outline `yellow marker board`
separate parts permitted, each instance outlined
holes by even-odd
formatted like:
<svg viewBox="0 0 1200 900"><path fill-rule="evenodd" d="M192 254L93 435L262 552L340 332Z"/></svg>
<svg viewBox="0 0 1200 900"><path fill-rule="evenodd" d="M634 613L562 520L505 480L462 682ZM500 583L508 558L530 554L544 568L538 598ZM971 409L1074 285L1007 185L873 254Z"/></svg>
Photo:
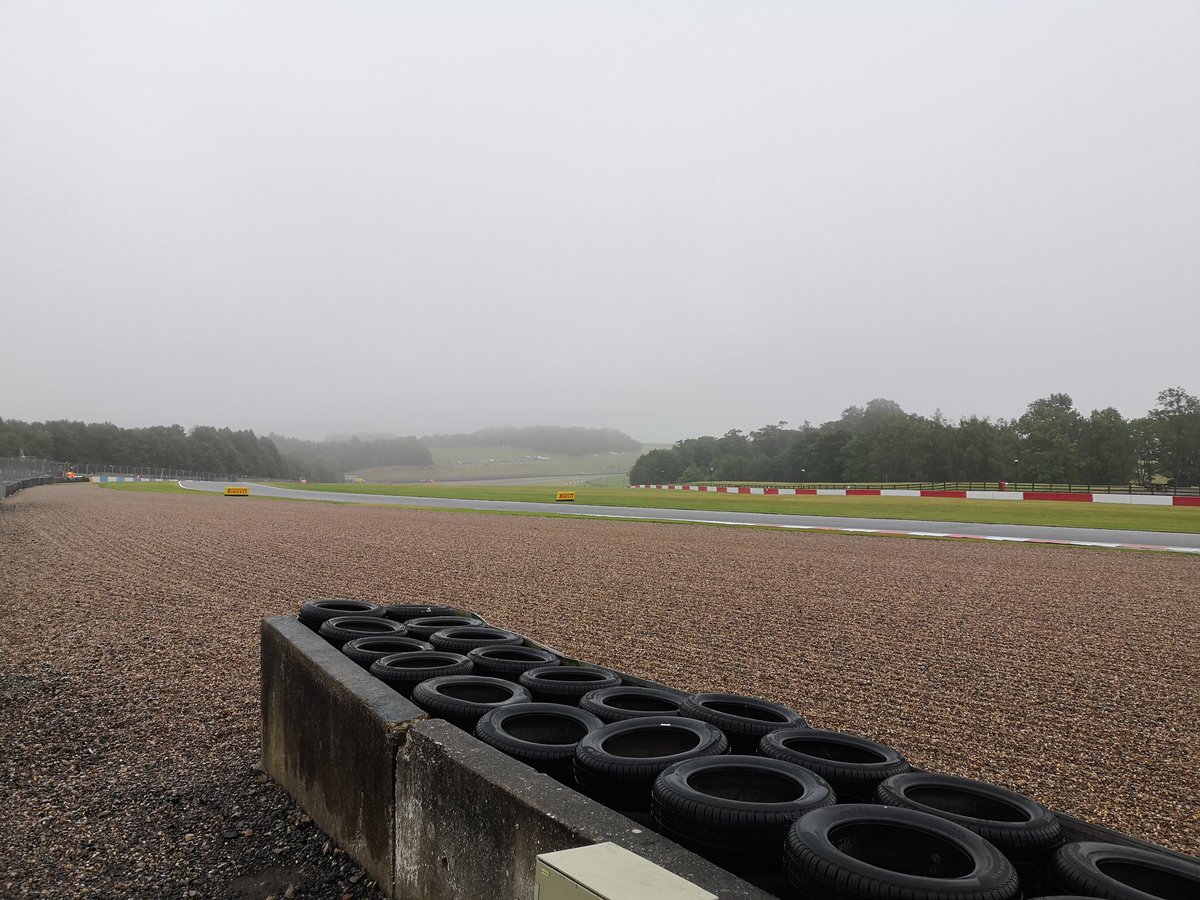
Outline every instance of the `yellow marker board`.
<svg viewBox="0 0 1200 900"><path fill-rule="evenodd" d="M249 496L249 487L227 487L224 492L226 496Z"/></svg>
<svg viewBox="0 0 1200 900"><path fill-rule="evenodd" d="M569 501L575 501L576 497L576 491L558 491L556 494L556 502Z"/></svg>

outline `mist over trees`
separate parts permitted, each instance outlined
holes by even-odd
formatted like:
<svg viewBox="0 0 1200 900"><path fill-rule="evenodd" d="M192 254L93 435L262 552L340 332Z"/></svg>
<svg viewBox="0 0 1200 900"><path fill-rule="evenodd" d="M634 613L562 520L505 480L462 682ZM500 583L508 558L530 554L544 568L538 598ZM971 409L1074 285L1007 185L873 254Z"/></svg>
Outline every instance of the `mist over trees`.
<svg viewBox="0 0 1200 900"><path fill-rule="evenodd" d="M678 441L672 448L655 450L638 458L629 475L632 484L713 481L808 482L904 482L1003 481L1120 484L1161 480L1177 485L1200 484L1200 400L1177 386L1159 392L1157 406L1142 417L1128 420L1112 407L1081 415L1068 394L1054 394L1031 402L1022 416L1013 420L971 416L952 423L937 413L932 418L905 412L895 401L880 399L846 409L839 419L814 426L807 422L794 429L783 421L746 433L734 429L720 437L706 436Z"/></svg>
<svg viewBox="0 0 1200 900"><path fill-rule="evenodd" d="M30 456L56 460L66 463L105 466L182 469L200 472L285 478L295 477L295 463L284 459L270 438L257 436L253 431L199 426L187 431L180 425L122 428L110 423L90 423L63 420L31 423L0 419L0 457Z"/></svg>
<svg viewBox="0 0 1200 900"><path fill-rule="evenodd" d="M626 452L640 449L641 443L615 428L564 427L560 426L537 426L519 427L511 426L482 429L468 434L436 434L422 438L423 442L431 446L463 447L468 446L510 446L530 449L535 452L562 455L582 455L605 452Z"/></svg>
<svg viewBox="0 0 1200 900"><path fill-rule="evenodd" d="M430 446L510 446L544 454L574 455L638 449L642 445L616 429L548 426L492 428L466 434L434 435L426 438L389 436L352 436L320 441L303 440L280 435L258 436L252 431L200 426L187 430L181 425L123 428L110 423L87 423L76 421L28 422L0 419L0 458L22 455L55 460L74 465L179 469L205 473L330 482L342 481L347 472L383 466L433 466Z"/></svg>
<svg viewBox="0 0 1200 900"><path fill-rule="evenodd" d="M612 451L638 450L641 444L622 432L609 428L542 426L519 427L511 426L484 429L469 433L399 437L391 435L339 436L321 441L306 441L272 434L272 438L285 456L294 458L318 474L310 477L325 481L342 479L344 473L378 467L399 466L430 466L434 464L430 447L513 447L536 453L560 455L581 455Z"/></svg>
<svg viewBox="0 0 1200 900"><path fill-rule="evenodd" d="M271 438L283 454L296 460L312 474L307 476L312 480L325 482L342 480L346 472L382 466L401 465L428 466L434 464L429 448L416 437L386 437L374 439L362 439L357 436L337 440L309 441L272 434Z"/></svg>

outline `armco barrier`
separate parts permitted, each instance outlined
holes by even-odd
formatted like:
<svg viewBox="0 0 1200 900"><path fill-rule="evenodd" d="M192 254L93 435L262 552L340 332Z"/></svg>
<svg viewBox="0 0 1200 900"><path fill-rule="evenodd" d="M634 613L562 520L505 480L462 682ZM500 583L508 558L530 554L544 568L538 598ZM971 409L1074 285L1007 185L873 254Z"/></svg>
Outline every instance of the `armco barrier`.
<svg viewBox="0 0 1200 900"><path fill-rule="evenodd" d="M298 802L318 826L361 864L389 897L422 900L455 900L466 897L524 898L533 896L536 855L610 840L721 897L766 899L773 896L658 835L644 825L611 810L489 746L447 722L427 715L290 615L262 622L262 766ZM1194 858L1058 813L1066 841L1102 841L1151 850L1194 862Z"/></svg>
<svg viewBox="0 0 1200 900"><path fill-rule="evenodd" d="M51 484L62 479L50 476L38 476L25 478L13 481L0 482L0 499L11 496L19 491L33 486Z"/></svg>
<svg viewBox="0 0 1200 900"><path fill-rule="evenodd" d="M429 900L457 900L468 897L524 898L533 896L535 856L540 853L611 841L724 898L769 899L770 895L657 834L498 751L443 720L429 719L420 709L368 673L291 616L262 622L262 763L264 770L293 796L318 825L365 868L388 896Z"/></svg>

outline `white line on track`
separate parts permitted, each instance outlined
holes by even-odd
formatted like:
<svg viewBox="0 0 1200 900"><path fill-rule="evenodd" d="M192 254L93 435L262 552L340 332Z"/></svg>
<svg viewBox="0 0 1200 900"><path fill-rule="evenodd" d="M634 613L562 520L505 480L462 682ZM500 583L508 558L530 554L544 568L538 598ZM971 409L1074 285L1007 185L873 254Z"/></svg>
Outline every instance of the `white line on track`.
<svg viewBox="0 0 1200 900"><path fill-rule="evenodd" d="M774 524L704 519L670 518L657 520L674 523L703 524L758 528L785 529L825 532L888 535L912 537L1030 543L1115 549L1149 550L1184 553L1200 555L1200 548L1160 546L1089 541L986 535L973 535L937 532L822 526L795 524ZM595 518L628 519L646 519L655 517L632 515L584 513L579 515Z"/></svg>

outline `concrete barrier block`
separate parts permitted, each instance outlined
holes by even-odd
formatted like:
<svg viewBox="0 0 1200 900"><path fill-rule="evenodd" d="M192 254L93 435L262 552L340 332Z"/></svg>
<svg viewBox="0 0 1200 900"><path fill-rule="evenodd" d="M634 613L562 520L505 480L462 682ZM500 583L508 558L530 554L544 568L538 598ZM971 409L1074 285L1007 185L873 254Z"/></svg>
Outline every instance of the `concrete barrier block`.
<svg viewBox="0 0 1200 900"><path fill-rule="evenodd" d="M534 896L535 858L540 853L611 841L724 898L768 898L772 896L631 820L492 748L442 719L430 719L413 725L396 761L396 896L418 900L455 900L466 897L526 898Z"/></svg>
<svg viewBox="0 0 1200 900"><path fill-rule="evenodd" d="M261 626L261 669L262 767L295 798L321 829L328 833L365 868L387 894L392 894L394 838L395 758L410 725L425 716L423 711L348 659L342 653L292 617L266 619Z"/></svg>

